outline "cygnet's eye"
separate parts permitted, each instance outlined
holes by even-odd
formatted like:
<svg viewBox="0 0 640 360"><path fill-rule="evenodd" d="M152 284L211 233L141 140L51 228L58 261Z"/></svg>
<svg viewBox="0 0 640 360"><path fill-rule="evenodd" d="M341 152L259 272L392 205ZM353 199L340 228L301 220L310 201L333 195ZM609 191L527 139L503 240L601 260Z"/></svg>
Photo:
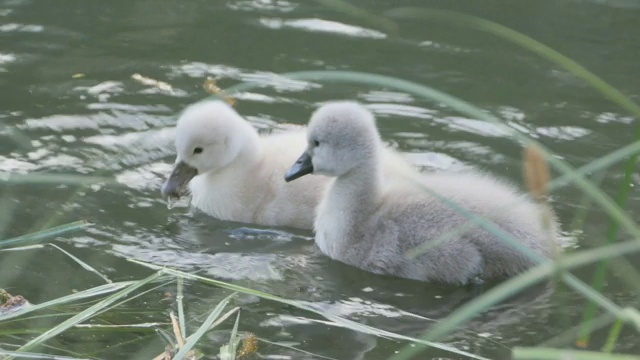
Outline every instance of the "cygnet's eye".
<svg viewBox="0 0 640 360"><path fill-rule="evenodd" d="M315 147L319 146L320 144L321 143L317 140L314 140L313 143Z"/></svg>
<svg viewBox="0 0 640 360"><path fill-rule="evenodd" d="M203 152L203 148L201 147L196 147L193 151L194 154L199 154Z"/></svg>

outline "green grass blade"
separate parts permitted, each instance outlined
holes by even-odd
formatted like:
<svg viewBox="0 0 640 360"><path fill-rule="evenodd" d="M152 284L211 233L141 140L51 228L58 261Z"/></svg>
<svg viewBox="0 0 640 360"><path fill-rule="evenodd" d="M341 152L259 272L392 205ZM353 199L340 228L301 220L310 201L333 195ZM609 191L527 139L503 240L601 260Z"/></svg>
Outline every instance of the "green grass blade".
<svg viewBox="0 0 640 360"><path fill-rule="evenodd" d="M640 119L640 107L630 99L615 88L576 62L553 49L523 34L494 22L470 15L447 10L441 10L411 7L394 9L387 12L389 16L406 19L436 20L447 21L454 24L465 26L484 31L505 39L545 58L583 80L606 97Z"/></svg>
<svg viewBox="0 0 640 360"><path fill-rule="evenodd" d="M16 351L20 352L24 352L28 351L65 331L71 327L84 321L92 317L97 312L103 310L116 301L143 286L157 279L164 274L161 272L157 272L142 280L134 282L118 292L109 296L58 325L50 329L21 347Z"/></svg>
<svg viewBox="0 0 640 360"><path fill-rule="evenodd" d="M585 175L599 171L617 162L628 158L640 150L640 141L635 141L577 169L576 172ZM612 264L619 273L623 273L626 275L620 279L625 282L629 287L640 291L640 275L634 265L630 264L626 259L622 258ZM579 210L569 228L574 228L583 222L586 215L586 211L592 207L588 206L592 201L592 198L587 195L582 200L579 207L583 210ZM588 319L592 318L595 312L595 308L588 310L593 306L588 304L583 321L584 327L579 331L585 342L584 335L589 333L589 328ZM568 176L562 176L553 180L549 184L549 190L551 191L566 184L570 181ZM605 174L599 176L595 177L593 181L595 185L599 185ZM602 287L597 283L592 281L592 287L598 290ZM611 243L608 239L606 243Z"/></svg>
<svg viewBox="0 0 640 360"><path fill-rule="evenodd" d="M230 335L230 339L228 344L220 348L219 356L221 360L235 360L237 353L237 346L239 343L240 339L237 338L237 333L240 316L240 312L238 312L236 318L234 326Z"/></svg>
<svg viewBox="0 0 640 360"><path fill-rule="evenodd" d="M111 308L117 308L121 306L138 298L154 292L158 290L166 287L170 284L174 282L174 279L163 279L161 281L157 281L153 286L149 286L148 288L133 295L128 296L118 302L114 304L109 308L106 308L102 310L98 310L95 315L96 316L101 314L106 311L107 311Z"/></svg>
<svg viewBox="0 0 640 360"><path fill-rule="evenodd" d="M459 308L451 314L447 318L432 329L425 332L421 338L430 341L444 336L457 328L486 309L545 279L553 274L556 270L555 264L547 261L517 276L505 281L473 300ZM588 250L565 256L562 261L562 265L565 270L596 262L604 258L618 256L640 250L640 244L634 241L616 244ZM409 359L423 349L417 347L406 347L390 359L394 360ZM624 317L629 318L625 313Z"/></svg>
<svg viewBox="0 0 640 360"><path fill-rule="evenodd" d="M86 270L87 270L94 273L103 279L107 283L112 283L112 281L105 275L100 272L96 269L91 266L67 251L54 244L49 243L48 245L53 247L57 249L65 254L81 266Z"/></svg>
<svg viewBox="0 0 640 360"><path fill-rule="evenodd" d="M635 324L636 328L640 331L640 322L637 321L621 308L599 292L577 278L570 274L563 274L563 280L575 290L584 295L587 299L603 308L619 318Z"/></svg>
<svg viewBox="0 0 640 360"><path fill-rule="evenodd" d="M587 219L589 214L590 210L592 210L591 203L591 198L583 194L580 201L576 206L577 210L573 218L566 226L565 230L571 231L582 230ZM592 175L592 177L595 185L599 186L600 185L606 174L603 172Z"/></svg>
<svg viewBox="0 0 640 360"><path fill-rule="evenodd" d="M561 333L556 335L537 345L537 346L542 347L562 347L574 344L578 334L578 330L581 324L575 325L577 326L572 326ZM608 313L604 313L592 321L591 326L591 331L603 328L611 324L616 320L614 316Z"/></svg>
<svg viewBox="0 0 640 360"><path fill-rule="evenodd" d="M181 349L177 353L172 360L183 360L187 354L210 328L213 323L220 315L229 302L232 297L236 295L236 293L233 293L226 298L221 301L212 311L207 318L201 325L194 334L190 336L190 337Z"/></svg>
<svg viewBox="0 0 640 360"><path fill-rule="evenodd" d="M233 358L230 360L235 360L237 352L237 347L239 340L240 339L237 339L238 328L240 316L240 311L237 312L236 320L234 326L230 335L230 340L229 344Z"/></svg>
<svg viewBox="0 0 640 360"><path fill-rule="evenodd" d="M0 252L22 251L26 250L41 249L45 247L45 245L43 244L37 244L35 245L29 245L25 246L15 247L4 249L0 249Z"/></svg>
<svg viewBox="0 0 640 360"><path fill-rule="evenodd" d="M176 299L178 307L178 318L181 331L182 338L185 339L187 338L186 333L186 322L184 312L184 306L183 302L184 294L184 279L181 277L177 277L177 292Z"/></svg>
<svg viewBox="0 0 640 360"><path fill-rule="evenodd" d="M621 319L617 319L613 325L610 331L605 344L603 347L602 351L607 353L611 353L614 348L621 331L624 323Z"/></svg>
<svg viewBox="0 0 640 360"><path fill-rule="evenodd" d="M17 311L2 315L0 315L0 323L7 320L19 317L32 312L45 309L52 307L87 298L101 295L113 292L132 285L136 281L125 281L102 285L65 296L58 298L39 304L35 304Z"/></svg>
<svg viewBox="0 0 640 360"><path fill-rule="evenodd" d="M208 330L210 330L214 328L220 324L221 323L225 321L225 320L236 312L240 310L240 307L236 307L232 309L228 311L228 312L221 316L212 324L211 325Z"/></svg>
<svg viewBox="0 0 640 360"><path fill-rule="evenodd" d="M20 203L12 201L10 196L11 192L7 191L6 190L0 199L0 233L0 237L5 235L7 229L10 228L15 212Z"/></svg>
<svg viewBox="0 0 640 360"><path fill-rule="evenodd" d="M77 221L70 223L66 224L43 230L32 233L9 239L4 240L0 240L0 248L6 247L12 245L28 242L38 241L66 233L72 231L83 229L87 227L92 226L92 224L85 221Z"/></svg>
<svg viewBox="0 0 640 360"><path fill-rule="evenodd" d="M46 359L55 360L91 360L87 358L70 357L57 355L40 354L34 353L17 352L0 349L0 355L6 355L14 358L33 359L39 359L48 360ZM0 356L0 359L4 359L4 357Z"/></svg>
<svg viewBox="0 0 640 360"><path fill-rule="evenodd" d="M93 329L104 329L107 331L115 330L116 331L127 331L136 329L148 329L155 330L156 327L161 326L165 326L168 324L165 322L148 322L144 323L124 324L113 324L115 325L107 324L79 324L75 325L75 328L80 329L86 328Z"/></svg>
<svg viewBox="0 0 640 360"><path fill-rule="evenodd" d="M513 350L513 360L563 360L567 359L576 360L640 360L640 356L636 355L614 354L609 354L596 352L563 349L541 348L531 348L515 347Z"/></svg>
<svg viewBox="0 0 640 360"><path fill-rule="evenodd" d="M584 176L594 173L609 167L619 162L627 159L640 151L640 141L635 141L623 147L619 148L612 152L592 161L576 170L576 172ZM549 186L549 191L552 191L568 185L571 181L571 176L563 175L550 181Z"/></svg>
<svg viewBox="0 0 640 360"><path fill-rule="evenodd" d="M624 177L618 188L616 200L620 208L624 208L628 199L632 181L632 177L635 172L635 164L637 163L638 153L631 156L627 164ZM579 343L587 345L589 338L589 324L595 316L596 310L595 304L592 302L587 305L583 315L583 323L584 325L580 331ZM609 259L604 259L598 264L592 282L594 288L599 290L603 287L609 262ZM610 244L615 242L617 238L619 227L618 219L614 218L610 223L607 233L607 243ZM636 137L640 137L640 131ZM640 130L640 126L636 129Z"/></svg>
<svg viewBox="0 0 640 360"><path fill-rule="evenodd" d="M172 349L176 349L178 344L177 345L176 340L173 334L164 329L158 328L157 328L153 330L164 340L164 342L170 345Z"/></svg>
<svg viewBox="0 0 640 360"><path fill-rule="evenodd" d="M432 342L386 331L358 323L317 309L302 302L287 299L260 291L247 288L242 286L189 273L165 267L152 264L134 259L126 259L129 261L154 270L160 270L170 275L177 276L210 284L222 288L259 297L265 299L289 305L303 310L317 314L332 321L329 325L343 327L355 331L370 334L379 337L386 337L406 341L413 342L438 349L474 359L483 360L488 359L459 349L452 346L440 343ZM640 244L635 244L635 246L640 248Z"/></svg>
<svg viewBox="0 0 640 360"><path fill-rule="evenodd" d="M638 324L640 324L640 313L637 309L630 307L628 307L624 309L625 317L631 319L632 319L633 323Z"/></svg>

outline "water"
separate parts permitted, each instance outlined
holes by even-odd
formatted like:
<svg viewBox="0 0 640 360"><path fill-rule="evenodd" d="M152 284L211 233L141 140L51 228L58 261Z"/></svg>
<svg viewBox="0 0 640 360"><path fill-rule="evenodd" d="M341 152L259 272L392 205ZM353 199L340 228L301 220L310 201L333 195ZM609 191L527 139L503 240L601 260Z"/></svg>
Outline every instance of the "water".
<svg viewBox="0 0 640 360"><path fill-rule="evenodd" d="M172 127L180 110L207 95L201 85L212 76L222 88L250 79L265 86L237 97L237 109L261 130L306 122L317 103L333 99L355 99L368 103L378 116L382 136L422 168L455 169L472 165L521 183L521 148L495 127L405 93L361 85L332 84L312 88L272 76L282 72L331 69L371 72L421 82L506 118L512 126L535 137L574 167L581 166L632 141L636 124L629 115L565 71L520 48L486 34L442 22L399 21L400 40L366 22L315 2L242 0L177 2L162 0L40 2L12 0L0 2L0 172L48 172L116 178L116 184L93 185L78 193L75 186L50 184L2 185L2 221L8 223L1 239L83 218L96 224L88 230L58 237L54 242L117 281L143 278L151 272L125 259L131 257L192 272L303 301L329 312L397 333L415 336L475 296L469 289L453 289L375 276L327 259L314 248L311 232L264 228L219 221L188 211L182 203L169 210L159 195L160 184L169 173L174 156ZM633 99L640 102L639 61L640 6L631 1L458 2L410 0L401 4L447 8L482 16L520 31L570 56ZM511 347L547 344L570 347L574 338L558 336L579 323L585 303L580 294L555 292L543 284L489 310L444 340L458 348L490 358L508 358ZM338 359L386 359L404 344L327 325L316 315L243 295L235 302L243 306L240 329L274 342L281 342L309 352ZM82 268L53 247L0 254L0 287L38 303L104 283L102 279ZM119 332L79 328L54 338L42 352L101 358L151 358L164 350L164 341L150 329L130 329ZM175 284L169 282L95 319L92 324L135 324L167 321ZM196 283L187 283L185 303L191 333L228 292ZM582 232L575 233L580 250L602 243L608 221L598 206L588 205L590 213ZM0 348L11 349L32 337L18 330L27 324L40 332L64 319L56 317L9 324L0 333ZM569 233L571 220L584 205L582 193L574 186L554 192L555 208ZM621 306L638 306L637 294L622 281L623 273L610 272L604 294ZM206 358L214 358L218 347L227 340L232 324L227 322L203 342ZM314 358L283 347L260 343L259 354L265 358ZM623 175L620 164L602 173L601 187L612 195ZM640 354L636 334L625 326L616 351ZM352 4L379 14L394 7L386 2L358 0ZM633 179L628 211L633 219L640 211L637 174ZM171 88L155 88L131 79L134 73L171 84ZM589 348L600 349L606 338L607 328L595 332ZM439 350L427 349L421 358L462 358ZM576 269L577 277L590 282L594 267ZM85 307L70 306L56 310L74 313ZM626 257L635 266L639 256Z"/></svg>

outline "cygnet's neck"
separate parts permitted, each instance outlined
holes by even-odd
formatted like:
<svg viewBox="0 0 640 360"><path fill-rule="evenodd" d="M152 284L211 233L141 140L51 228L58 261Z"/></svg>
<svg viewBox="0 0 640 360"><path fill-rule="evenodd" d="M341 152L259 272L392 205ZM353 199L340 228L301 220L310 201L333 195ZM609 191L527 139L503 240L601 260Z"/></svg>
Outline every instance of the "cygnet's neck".
<svg viewBox="0 0 640 360"><path fill-rule="evenodd" d="M350 209L345 213L349 216L366 216L373 207L380 195L382 179L382 171L379 162L379 157L377 153L373 156L367 159L346 173L336 178L331 189L331 197L333 201L340 203L342 209Z"/></svg>
<svg viewBox="0 0 640 360"><path fill-rule="evenodd" d="M222 176L225 174L232 174L238 172L246 172L246 169L255 166L255 164L259 162L261 157L261 151L259 135L257 132L248 122L242 120L235 124L234 141L236 143L230 146L236 146L238 150L233 159L225 166L213 171L209 172L209 176L218 177Z"/></svg>
<svg viewBox="0 0 640 360"><path fill-rule="evenodd" d="M261 153L259 135L257 131L248 122L243 120L242 122L238 124L240 127L238 134L242 136L239 140L240 142L240 149L236 159L231 163L233 164L239 162L247 164L253 164L258 161Z"/></svg>

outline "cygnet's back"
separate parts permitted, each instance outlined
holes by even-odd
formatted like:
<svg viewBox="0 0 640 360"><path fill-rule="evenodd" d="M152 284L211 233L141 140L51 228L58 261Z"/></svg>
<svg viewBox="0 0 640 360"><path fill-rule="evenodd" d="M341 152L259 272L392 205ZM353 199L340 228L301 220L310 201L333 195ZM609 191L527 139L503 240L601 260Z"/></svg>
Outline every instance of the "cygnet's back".
<svg viewBox="0 0 640 360"><path fill-rule="evenodd" d="M456 173L441 173L389 178L380 175L380 140L372 114L359 104L348 102L336 102L322 106L312 116L307 134L309 145L301 159L287 173L287 179L295 179L297 169L305 160L310 163L308 172L336 177L320 204L315 222L316 242L323 252L333 258L375 273L388 274L419 280L463 284L476 277L487 278L499 278L514 275L533 265L534 261L490 232L476 225L469 224L470 220L448 204L424 190L425 187L477 216L491 220L501 229L537 255L549 256L555 246L542 225L542 208L519 194L514 187L487 175L472 171ZM416 258L407 258L407 252L426 242L432 242L438 239L445 240L430 247ZM556 233L555 223L550 232L553 238ZM455 232L471 225L465 233Z"/></svg>
<svg viewBox="0 0 640 360"><path fill-rule="evenodd" d="M163 193L167 196L179 196L187 184L192 196L191 202L193 206L219 219L271 226L287 226L308 229L312 228L315 214L315 210L330 179L325 177L309 177L296 184L285 184L281 175L306 146L305 129L300 129L261 135L232 108L221 101L204 101L187 107L178 121L176 132L176 149L178 154L174 171L163 187ZM387 172L412 172L411 166L392 150L385 150L385 160Z"/></svg>
<svg viewBox="0 0 640 360"><path fill-rule="evenodd" d="M550 232L542 226L542 208L519 194L512 186L487 175L469 170L457 173L436 173L424 175L418 183L402 182L387 184L380 199L380 207L373 211L362 233L364 240L372 242L365 246L357 246L345 249L345 257L356 258L367 248L380 248L361 260L384 265L395 253L403 259L399 264L393 265L400 276L422 280L432 280L450 283L464 283L477 276L488 279L508 277L523 271L535 264L531 258L492 233L475 224L465 215L440 199L444 198L480 218L490 220L500 229L537 255L552 256L553 239L549 239L549 234L555 237L557 230L555 222ZM413 259L404 258L408 252L430 240L444 241L442 245L429 249L425 249L426 253ZM434 192L437 196L429 194L424 188Z"/></svg>

